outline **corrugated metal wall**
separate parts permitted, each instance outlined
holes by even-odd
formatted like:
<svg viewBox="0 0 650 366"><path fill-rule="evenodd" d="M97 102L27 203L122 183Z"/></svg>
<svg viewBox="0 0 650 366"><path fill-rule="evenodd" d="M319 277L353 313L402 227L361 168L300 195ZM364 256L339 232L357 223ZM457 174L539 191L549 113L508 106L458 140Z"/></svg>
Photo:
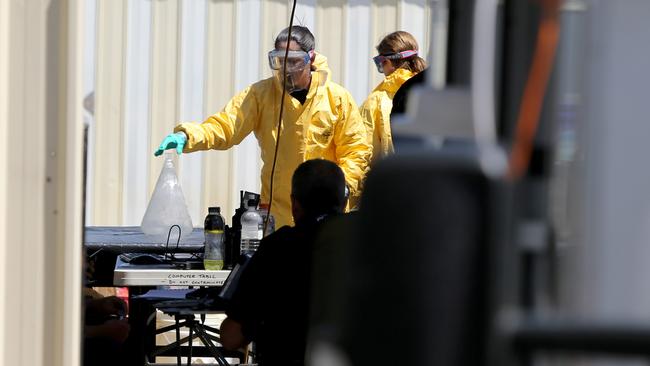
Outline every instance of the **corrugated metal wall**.
<svg viewBox="0 0 650 366"><path fill-rule="evenodd" d="M163 160L152 155L164 136L180 121L200 121L218 110L237 92L253 82L270 75L265 54L272 48L275 35L288 24L291 1L253 0L86 0L86 46L85 92L89 95L86 102L89 137L86 219L87 225L139 225L160 170ZM431 17L430 5L427 0L300 0L296 12L297 23L309 27L316 36L317 50L328 57L334 80L349 89L359 104L381 79L370 59L375 53L374 48L383 35L398 29L409 31L418 39L423 56L428 52ZM230 151L212 151L181 155L178 164L179 176L194 225L200 227L208 206L220 205L228 217L233 214L240 188L259 192L259 153L256 140L252 136Z"/></svg>

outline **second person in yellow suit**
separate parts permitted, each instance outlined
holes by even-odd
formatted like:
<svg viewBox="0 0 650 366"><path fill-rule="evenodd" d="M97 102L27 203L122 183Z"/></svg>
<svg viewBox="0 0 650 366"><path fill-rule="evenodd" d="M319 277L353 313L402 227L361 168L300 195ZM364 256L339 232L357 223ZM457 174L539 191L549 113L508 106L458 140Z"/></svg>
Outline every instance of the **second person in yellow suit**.
<svg viewBox="0 0 650 366"><path fill-rule="evenodd" d="M393 98L398 89L409 79L424 70L427 66L425 60L418 56L419 51L417 41L410 33L403 31L396 31L385 36L376 48L379 54L373 58L379 72L385 75L384 79L370 94L360 108L360 112L366 126L368 142L373 145L373 153L372 160L374 161L394 152L390 122L390 116L393 103Z"/></svg>
<svg viewBox="0 0 650 366"><path fill-rule="evenodd" d="M269 202L272 164L277 140L277 128L283 83L287 92L284 101L283 119L274 177L272 211L278 226L292 224L290 191L292 173L301 162L316 158L323 158L334 162L343 170L350 195L355 195L366 172L371 155L371 147L365 136L365 128L351 94L341 86L331 81L326 58L314 52L315 42L313 35L306 27L293 26L290 41L287 29L283 30L275 40L275 49L269 52L269 64L274 72L274 76L251 85L229 101L223 110L209 117L202 123L181 123L174 128L174 133L167 136L155 154L160 155L164 150L175 148L179 153L211 149L224 150L238 144L253 131L259 143L263 165L261 174L262 202ZM286 77L281 73L287 46L289 50Z"/></svg>

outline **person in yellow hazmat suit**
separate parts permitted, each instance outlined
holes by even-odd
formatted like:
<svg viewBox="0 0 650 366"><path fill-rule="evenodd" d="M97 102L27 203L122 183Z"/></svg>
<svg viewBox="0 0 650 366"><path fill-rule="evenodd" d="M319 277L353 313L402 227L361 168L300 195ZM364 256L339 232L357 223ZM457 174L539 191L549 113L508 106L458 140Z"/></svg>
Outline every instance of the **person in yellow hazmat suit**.
<svg viewBox="0 0 650 366"><path fill-rule="evenodd" d="M378 54L373 59L379 72L385 75L384 80L375 87L360 108L360 112L366 126L368 142L373 145L373 153L372 160L374 161L394 152L390 122L390 116L393 103L393 97L400 87L408 80L425 69L427 65L425 60L418 56L419 51L417 41L410 33L403 31L397 31L386 35L376 47Z"/></svg>
<svg viewBox="0 0 650 366"><path fill-rule="evenodd" d="M351 94L345 89L332 81L326 57L315 52L315 38L307 27L293 26L290 41L288 28L281 31L275 40L274 47L268 54L269 64L274 73L273 77L254 83L230 100L221 111L209 117L202 123L181 123L174 128L174 132L166 137L154 155L159 156L165 149L176 149L178 153L212 149L224 150L238 144L253 131L259 143L263 165L261 173L261 201L269 203L272 164L278 139L276 135L279 116L283 84L287 93L283 101L283 114L273 186L272 211L278 226L292 224L290 192L292 173L301 162L316 158L323 158L335 162L344 172L349 195L355 195L367 170L372 153L363 122ZM283 66L287 46L289 50L286 67L287 73L283 74Z"/></svg>

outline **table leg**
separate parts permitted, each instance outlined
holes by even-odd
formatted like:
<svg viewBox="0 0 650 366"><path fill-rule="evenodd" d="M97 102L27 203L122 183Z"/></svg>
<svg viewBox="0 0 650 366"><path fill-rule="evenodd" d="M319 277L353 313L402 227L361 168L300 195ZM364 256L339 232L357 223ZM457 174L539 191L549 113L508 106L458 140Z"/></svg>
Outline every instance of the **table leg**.
<svg viewBox="0 0 650 366"><path fill-rule="evenodd" d="M129 290L129 316L130 332L125 344L125 357L127 366L142 366L148 357L148 353L152 350L155 345L155 329L156 325L155 318L155 310L149 302L134 298L135 295L142 294L151 288L137 287L131 287Z"/></svg>
<svg viewBox="0 0 650 366"><path fill-rule="evenodd" d="M176 328L175 326L176 338L176 342L178 343L177 352L177 365L180 366L182 365L181 354L180 332L179 319L178 315L177 315L173 318L175 318L175 322Z"/></svg>
<svg viewBox="0 0 650 366"><path fill-rule="evenodd" d="M192 345L193 329L194 327L193 326L189 326L189 341L188 346L189 344L188 352L188 356L187 365L190 366L191 366L192 354ZM192 319L192 321L193 323L194 319Z"/></svg>

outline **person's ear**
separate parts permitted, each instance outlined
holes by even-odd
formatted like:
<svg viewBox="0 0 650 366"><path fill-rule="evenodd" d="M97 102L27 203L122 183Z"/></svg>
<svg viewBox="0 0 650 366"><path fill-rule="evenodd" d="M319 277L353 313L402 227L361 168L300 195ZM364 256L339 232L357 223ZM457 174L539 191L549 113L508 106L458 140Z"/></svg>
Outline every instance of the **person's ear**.
<svg viewBox="0 0 650 366"><path fill-rule="evenodd" d="M310 59L310 68L309 66L310 71L315 71L315 68L314 63L316 54L314 50L312 50L308 52Z"/></svg>
<svg viewBox="0 0 650 366"><path fill-rule="evenodd" d="M291 208L292 214L294 221L295 222L301 219L303 215L303 210L299 202L295 198L293 195L290 196L291 200Z"/></svg>

